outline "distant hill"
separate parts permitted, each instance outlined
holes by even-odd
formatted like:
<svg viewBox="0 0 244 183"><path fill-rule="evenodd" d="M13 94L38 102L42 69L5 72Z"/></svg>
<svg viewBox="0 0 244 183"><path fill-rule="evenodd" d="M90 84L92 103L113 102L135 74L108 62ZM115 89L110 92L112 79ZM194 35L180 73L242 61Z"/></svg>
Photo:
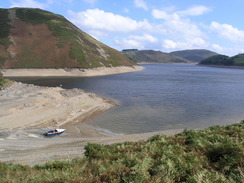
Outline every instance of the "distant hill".
<svg viewBox="0 0 244 183"><path fill-rule="evenodd" d="M206 65L218 65L235 66L244 66L244 54L238 54L238 55L231 57L229 57L225 55L217 55L210 57L207 58L201 61L199 64Z"/></svg>
<svg viewBox="0 0 244 183"><path fill-rule="evenodd" d="M199 62L204 59L211 56L216 55L218 54L216 53L208 50L202 49L194 49L192 50L185 50L170 52L170 54L176 56L189 60L193 62Z"/></svg>
<svg viewBox="0 0 244 183"><path fill-rule="evenodd" d="M120 52L105 45L84 32L60 15L54 14L50 12L39 9L23 8L15 8L11 9L0 9L0 68L78 68L91 68L105 66L107 67L124 65L127 66L135 65L136 63L132 61Z"/></svg>
<svg viewBox="0 0 244 183"><path fill-rule="evenodd" d="M175 63L185 63L190 62L187 60L173 55L167 54L169 53L164 53L160 51L148 50L127 49L121 51L124 54L132 60L138 63Z"/></svg>

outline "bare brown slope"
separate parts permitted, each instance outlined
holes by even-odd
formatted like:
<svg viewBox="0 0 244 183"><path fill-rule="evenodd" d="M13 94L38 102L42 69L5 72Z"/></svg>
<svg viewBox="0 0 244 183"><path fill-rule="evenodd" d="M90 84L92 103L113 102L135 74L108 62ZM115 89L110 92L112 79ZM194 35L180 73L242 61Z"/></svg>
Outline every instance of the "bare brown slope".
<svg viewBox="0 0 244 183"><path fill-rule="evenodd" d="M9 48L9 51L15 53L15 57L7 61L4 66L9 68L10 67L38 67L42 68L49 67L56 67L58 68L63 66L66 67L76 67L79 65L69 57L70 45L68 44L61 48L56 47L56 38L54 37L46 24L41 24L33 26L33 25L23 22L19 20L14 20L12 23L11 35L16 45L12 44Z"/></svg>
<svg viewBox="0 0 244 183"><path fill-rule="evenodd" d="M5 16L10 18L5 18L7 23L11 26L8 37L9 39L9 44L4 46L0 43L0 56L3 68L86 68L118 66L123 66L121 65L129 66L136 65L134 63L118 51L109 47L95 39L79 29L74 25L63 17L49 12L38 9L14 8L7 11L2 11Z"/></svg>

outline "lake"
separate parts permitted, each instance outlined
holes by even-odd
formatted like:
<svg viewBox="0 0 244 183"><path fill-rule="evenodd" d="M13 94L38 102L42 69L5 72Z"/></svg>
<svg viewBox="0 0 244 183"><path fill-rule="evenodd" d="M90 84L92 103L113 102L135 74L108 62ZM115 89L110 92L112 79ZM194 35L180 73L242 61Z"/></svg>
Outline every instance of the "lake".
<svg viewBox="0 0 244 183"><path fill-rule="evenodd" d="M116 100L120 105L113 108L92 120L88 124L94 127L108 130L114 133L138 133L176 129L200 129L215 125L224 125L238 122L244 119L244 69L234 69L198 66L191 64L141 64L146 68L144 71L99 77L75 78L13 78L14 80L44 86L61 86L66 89L75 88L80 88L86 91L95 93L100 96Z"/></svg>

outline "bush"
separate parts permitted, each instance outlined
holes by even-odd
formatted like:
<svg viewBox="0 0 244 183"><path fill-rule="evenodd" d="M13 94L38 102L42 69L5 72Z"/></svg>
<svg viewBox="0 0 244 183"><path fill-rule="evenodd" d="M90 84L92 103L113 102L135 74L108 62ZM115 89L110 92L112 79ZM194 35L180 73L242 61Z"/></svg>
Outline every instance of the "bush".
<svg viewBox="0 0 244 183"><path fill-rule="evenodd" d="M145 141L120 143L109 145L101 145L88 143L85 149L85 158L81 159L76 159L72 162L62 161L58 161L50 162L44 165L38 165L32 168L19 165L0 164L0 182L94 182L205 182L209 183L216 182L243 182L244 162L244 120L242 122L224 127L216 126L203 130L186 130L179 134L172 136L165 136L157 135L152 137Z"/></svg>

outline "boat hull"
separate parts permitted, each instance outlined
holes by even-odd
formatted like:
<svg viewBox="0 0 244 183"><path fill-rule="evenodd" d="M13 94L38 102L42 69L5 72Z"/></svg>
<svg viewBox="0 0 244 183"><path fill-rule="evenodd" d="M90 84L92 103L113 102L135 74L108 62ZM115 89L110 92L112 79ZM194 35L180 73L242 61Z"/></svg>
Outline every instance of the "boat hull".
<svg viewBox="0 0 244 183"><path fill-rule="evenodd" d="M45 136L56 136L61 134L66 130L64 129L57 129L49 131L48 131L42 134Z"/></svg>

